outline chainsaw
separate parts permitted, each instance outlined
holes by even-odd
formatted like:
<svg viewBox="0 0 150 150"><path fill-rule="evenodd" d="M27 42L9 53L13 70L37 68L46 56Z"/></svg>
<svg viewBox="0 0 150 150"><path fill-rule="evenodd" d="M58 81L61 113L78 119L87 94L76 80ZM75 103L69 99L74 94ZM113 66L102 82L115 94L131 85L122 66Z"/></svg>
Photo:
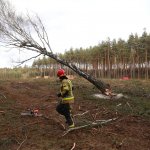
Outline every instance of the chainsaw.
<svg viewBox="0 0 150 150"><path fill-rule="evenodd" d="M41 116L43 115L39 113L39 109L34 109L28 108L28 109L20 114L23 116L33 116L36 117Z"/></svg>

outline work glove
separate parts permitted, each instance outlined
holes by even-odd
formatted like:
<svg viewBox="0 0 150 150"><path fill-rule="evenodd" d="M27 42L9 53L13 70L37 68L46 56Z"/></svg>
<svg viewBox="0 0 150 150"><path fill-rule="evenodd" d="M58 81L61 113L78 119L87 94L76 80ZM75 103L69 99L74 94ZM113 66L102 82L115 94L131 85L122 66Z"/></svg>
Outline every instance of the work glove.
<svg viewBox="0 0 150 150"><path fill-rule="evenodd" d="M62 97L63 98L67 96L68 96L69 91L67 91L61 95Z"/></svg>
<svg viewBox="0 0 150 150"><path fill-rule="evenodd" d="M57 93L57 97L61 97L61 93Z"/></svg>

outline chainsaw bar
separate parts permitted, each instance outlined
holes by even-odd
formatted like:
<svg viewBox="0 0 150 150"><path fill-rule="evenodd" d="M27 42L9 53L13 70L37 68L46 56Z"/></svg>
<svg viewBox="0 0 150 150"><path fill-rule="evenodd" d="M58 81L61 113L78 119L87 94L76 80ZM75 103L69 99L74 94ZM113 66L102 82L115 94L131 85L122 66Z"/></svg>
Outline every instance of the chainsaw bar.
<svg viewBox="0 0 150 150"><path fill-rule="evenodd" d="M34 114L30 112L23 112L22 111L21 116L30 116L41 117L43 115L41 114Z"/></svg>

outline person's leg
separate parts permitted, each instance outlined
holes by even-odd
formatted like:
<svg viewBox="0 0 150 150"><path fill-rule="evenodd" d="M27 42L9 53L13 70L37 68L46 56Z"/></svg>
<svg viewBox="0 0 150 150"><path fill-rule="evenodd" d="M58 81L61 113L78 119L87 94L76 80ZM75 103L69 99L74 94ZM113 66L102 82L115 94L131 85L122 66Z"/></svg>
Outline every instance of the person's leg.
<svg viewBox="0 0 150 150"><path fill-rule="evenodd" d="M69 103L65 103L67 104L64 104L64 109L65 107L64 111L64 115L66 119L67 123L69 126L70 127L74 127L74 123L73 118L71 112L71 108Z"/></svg>
<svg viewBox="0 0 150 150"><path fill-rule="evenodd" d="M56 106L56 111L60 114L65 116L66 122L69 126L70 127L74 127L74 123L71 113L71 108L69 103L60 104L62 103L58 104L57 108Z"/></svg>
<svg viewBox="0 0 150 150"><path fill-rule="evenodd" d="M59 114L64 115L64 105L60 103L59 103L56 108L56 110Z"/></svg>

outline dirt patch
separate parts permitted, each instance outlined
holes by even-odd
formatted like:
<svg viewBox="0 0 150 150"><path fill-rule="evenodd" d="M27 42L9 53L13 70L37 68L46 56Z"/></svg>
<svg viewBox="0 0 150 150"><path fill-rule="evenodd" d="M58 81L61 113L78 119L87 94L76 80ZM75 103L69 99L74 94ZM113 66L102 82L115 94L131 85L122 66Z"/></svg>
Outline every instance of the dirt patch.
<svg viewBox="0 0 150 150"><path fill-rule="evenodd" d="M118 118L117 120L105 125L91 128L90 127L83 129L73 131L62 137L64 130L62 125L65 121L63 117L57 114L55 110L57 103L56 88L51 87L39 82L35 84L35 82L27 82L25 81L21 82L11 82L0 84L0 91L8 98L4 101L0 101L1 105L0 110L5 112L0 114L1 119L0 124L0 149L6 149L15 150L18 148L24 150L69 150L75 145L75 150L115 150L119 149L124 150L149 150L150 146L150 121L146 119L141 116L133 115L126 115L118 113L111 111L107 108L102 105L98 105L97 101L92 101L81 97L77 99L74 108L74 114L81 114L87 111L86 115L82 116L75 117L76 125L83 124L88 120L93 121L101 119L108 119L116 117ZM45 117L21 116L20 113L28 108L38 108Z"/></svg>

